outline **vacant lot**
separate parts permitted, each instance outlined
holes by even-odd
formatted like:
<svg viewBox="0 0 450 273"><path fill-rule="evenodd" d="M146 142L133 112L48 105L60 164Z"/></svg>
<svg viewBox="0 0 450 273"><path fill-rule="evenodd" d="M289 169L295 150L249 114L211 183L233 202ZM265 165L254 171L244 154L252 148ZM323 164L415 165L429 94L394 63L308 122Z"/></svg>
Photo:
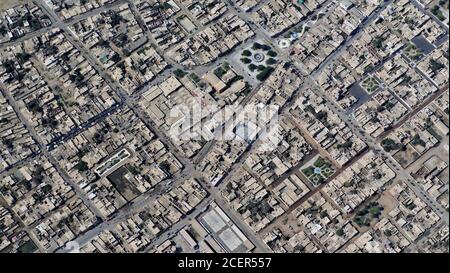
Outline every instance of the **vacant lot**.
<svg viewBox="0 0 450 273"><path fill-rule="evenodd" d="M0 10L2 10L10 8L16 5L26 3L24 2L28 2L31 0L0 0Z"/></svg>

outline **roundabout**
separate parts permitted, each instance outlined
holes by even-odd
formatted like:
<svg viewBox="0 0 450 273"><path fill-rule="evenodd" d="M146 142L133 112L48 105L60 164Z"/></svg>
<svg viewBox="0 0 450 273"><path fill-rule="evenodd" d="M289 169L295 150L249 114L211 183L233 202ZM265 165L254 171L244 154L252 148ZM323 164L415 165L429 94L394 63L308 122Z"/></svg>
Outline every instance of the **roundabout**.
<svg viewBox="0 0 450 273"><path fill-rule="evenodd" d="M256 63L262 63L266 58L265 54L258 52L254 54L253 55L253 61Z"/></svg>

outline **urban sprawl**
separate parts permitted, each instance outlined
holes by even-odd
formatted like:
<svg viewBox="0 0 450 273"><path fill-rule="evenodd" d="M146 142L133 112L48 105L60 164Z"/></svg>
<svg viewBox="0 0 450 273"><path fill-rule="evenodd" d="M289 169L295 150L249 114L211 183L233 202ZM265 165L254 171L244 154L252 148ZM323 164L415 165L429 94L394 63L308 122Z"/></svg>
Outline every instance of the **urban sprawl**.
<svg viewBox="0 0 450 273"><path fill-rule="evenodd" d="M449 1L441 0L28 0L17 1L1 0L0 9L0 252L27 253L79 252L90 253L391 253L449 252ZM189 127L191 137L174 136L173 129L188 119L188 113L173 115L173 109L180 105L202 109L200 121ZM256 125L245 121L245 117L255 114L246 107L253 105L276 106L277 132L270 131L271 116ZM243 111L227 115L230 106ZM215 138L220 131L226 131L226 139Z"/></svg>

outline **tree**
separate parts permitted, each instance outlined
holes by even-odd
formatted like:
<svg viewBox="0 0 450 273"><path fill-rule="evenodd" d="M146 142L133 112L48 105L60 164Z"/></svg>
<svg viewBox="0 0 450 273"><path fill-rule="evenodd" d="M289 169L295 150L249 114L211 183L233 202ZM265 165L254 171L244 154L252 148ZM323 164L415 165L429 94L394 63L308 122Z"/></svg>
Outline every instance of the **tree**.
<svg viewBox="0 0 450 273"><path fill-rule="evenodd" d="M353 146L353 142L350 140L346 141L346 142L342 144L338 144L337 148L340 149L348 149L352 147Z"/></svg>
<svg viewBox="0 0 450 273"><path fill-rule="evenodd" d="M54 45L49 44L51 43L46 43L44 50L46 56L47 55L54 55L58 53L59 51L58 47Z"/></svg>
<svg viewBox="0 0 450 273"><path fill-rule="evenodd" d="M114 63L119 62L121 59L120 55L116 53L116 54L113 55L111 59Z"/></svg>
<svg viewBox="0 0 450 273"><path fill-rule="evenodd" d="M93 137L93 139L96 144L100 144L102 143L104 139L104 135L100 132L101 133L97 132L96 132Z"/></svg>
<svg viewBox="0 0 450 273"><path fill-rule="evenodd" d="M431 10L434 15L441 21L445 21L446 19L446 18L442 12L439 6L437 5L435 5ZM443 2L442 0L441 2Z"/></svg>
<svg viewBox="0 0 450 273"><path fill-rule="evenodd" d="M308 112L309 112L315 115L316 113L316 112L313 106L312 105L308 105L305 107L305 111Z"/></svg>
<svg viewBox="0 0 450 273"><path fill-rule="evenodd" d="M69 79L73 82L78 85L82 83L84 81L84 77L81 73L81 71L79 68L75 70L73 74L70 74Z"/></svg>
<svg viewBox="0 0 450 273"><path fill-rule="evenodd" d="M349 188L353 186L354 184L354 180L349 180L351 181L348 181L344 183L344 187Z"/></svg>
<svg viewBox="0 0 450 273"><path fill-rule="evenodd" d="M190 76L192 80L196 83L199 83L201 81L197 74L193 73L191 73Z"/></svg>
<svg viewBox="0 0 450 273"><path fill-rule="evenodd" d="M263 81L267 79L275 69L272 67L267 67L257 75L257 79L260 81Z"/></svg>
<svg viewBox="0 0 450 273"><path fill-rule="evenodd" d="M31 57L31 55L30 54L21 52L16 54L16 59L17 57L18 62L22 64L27 62Z"/></svg>
<svg viewBox="0 0 450 273"><path fill-rule="evenodd" d="M160 163L159 167L165 172L170 173L170 164L168 162L164 161Z"/></svg>
<svg viewBox="0 0 450 273"><path fill-rule="evenodd" d="M35 100L31 100L28 104L27 107L31 112L36 113L42 113L43 111L43 110L40 104L37 100L38 99L33 99Z"/></svg>
<svg viewBox="0 0 450 273"><path fill-rule="evenodd" d="M3 145L4 145L10 150L14 148L13 140L9 138L4 138L6 139L2 139L2 141Z"/></svg>
<svg viewBox="0 0 450 273"><path fill-rule="evenodd" d="M88 164L85 161L81 160L75 165L75 169L79 171L80 172L84 172L88 170L89 170Z"/></svg>
<svg viewBox="0 0 450 273"><path fill-rule="evenodd" d="M261 49L265 51L269 51L273 49L268 45L262 45Z"/></svg>
<svg viewBox="0 0 450 273"><path fill-rule="evenodd" d="M177 78L181 78L185 77L188 73L180 69L177 69L174 73Z"/></svg>
<svg viewBox="0 0 450 273"><path fill-rule="evenodd" d="M402 149L402 145L395 142L394 140L387 138L381 142L381 144L383 148L386 152L390 152L396 150Z"/></svg>
<svg viewBox="0 0 450 273"><path fill-rule="evenodd" d="M430 69L435 73L444 68L446 68L444 67L446 66L441 63L433 59L430 62Z"/></svg>
<svg viewBox="0 0 450 273"><path fill-rule="evenodd" d="M113 13L110 18L111 19L111 23L112 27L114 27L119 24L120 24L123 19L123 18L120 14L116 13Z"/></svg>
<svg viewBox="0 0 450 273"><path fill-rule="evenodd" d="M278 55L275 51L271 50L267 53L268 56L273 57L277 57Z"/></svg>
<svg viewBox="0 0 450 273"><path fill-rule="evenodd" d="M103 48L108 48L109 46L109 42L105 40L101 39L99 43L99 45Z"/></svg>
<svg viewBox="0 0 450 273"><path fill-rule="evenodd" d="M58 122L54 117L49 117L47 118L43 118L42 120L42 124L45 126L47 126L51 128L56 128L59 123Z"/></svg>
<svg viewBox="0 0 450 273"><path fill-rule="evenodd" d="M135 175L135 176L140 174L140 172L136 167L132 165L128 165L127 168L130 172L131 174Z"/></svg>
<svg viewBox="0 0 450 273"><path fill-rule="evenodd" d="M328 116L328 113L324 111L320 110L322 111L318 112L315 114L315 118L321 121L325 120Z"/></svg>
<svg viewBox="0 0 450 273"><path fill-rule="evenodd" d="M44 194L45 195L49 194L51 192L52 188L53 187L49 184L44 185L42 188L41 188Z"/></svg>
<svg viewBox="0 0 450 273"><path fill-rule="evenodd" d="M222 78L223 74L224 76L226 72L222 67L218 67L214 72L214 73L217 77Z"/></svg>
<svg viewBox="0 0 450 273"><path fill-rule="evenodd" d="M1 35L5 35L8 31L5 26L1 25L3 26L0 26L0 33Z"/></svg>
<svg viewBox="0 0 450 273"><path fill-rule="evenodd" d="M380 121L380 120L376 114L375 117L374 115L371 119L371 122L375 123L379 123Z"/></svg>
<svg viewBox="0 0 450 273"><path fill-rule="evenodd" d="M267 65L272 65L277 63L277 61L273 58L269 58L266 62Z"/></svg>
<svg viewBox="0 0 450 273"><path fill-rule="evenodd" d="M250 64L252 62L251 59L247 58L242 58L241 61L245 64Z"/></svg>
<svg viewBox="0 0 450 273"><path fill-rule="evenodd" d="M33 17L34 18L30 18L32 19L28 21L29 24L31 29L34 31L39 29L43 26L42 25L38 19Z"/></svg>
<svg viewBox="0 0 450 273"><path fill-rule="evenodd" d="M14 72L15 70L15 62L12 60L5 60L2 65L5 70L5 72L9 74L10 73Z"/></svg>
<svg viewBox="0 0 450 273"><path fill-rule="evenodd" d="M383 43L384 39L380 36L378 36L373 39L372 44L375 48L380 49L380 50L384 48L384 44Z"/></svg>
<svg viewBox="0 0 450 273"><path fill-rule="evenodd" d="M381 208L377 205L373 207L370 210L371 215L375 218L379 218L379 217L381 214Z"/></svg>
<svg viewBox="0 0 450 273"><path fill-rule="evenodd" d="M252 49L257 50L262 49L262 45L257 42L256 41L253 45Z"/></svg>
<svg viewBox="0 0 450 273"><path fill-rule="evenodd" d="M33 172L32 173L32 179L33 183L37 184L38 185L42 183L44 178L43 174L44 172L44 168L40 165L36 165Z"/></svg>
<svg viewBox="0 0 450 273"><path fill-rule="evenodd" d="M247 50L245 50L242 52L242 56L249 57L253 56L252 55L251 51Z"/></svg>
<svg viewBox="0 0 450 273"><path fill-rule="evenodd" d="M255 64L251 64L250 63L249 68L252 72L256 70L258 68Z"/></svg>
<svg viewBox="0 0 450 273"><path fill-rule="evenodd" d="M173 8L171 4L167 2L166 2L162 4L161 3L160 8L164 10L168 10Z"/></svg>
<svg viewBox="0 0 450 273"><path fill-rule="evenodd" d="M425 141L422 140L418 134L416 134L413 138L411 142L414 146L421 145L419 146L425 147L426 145Z"/></svg>
<svg viewBox="0 0 450 273"><path fill-rule="evenodd" d="M229 63L228 62L224 62L222 66L225 71L227 71L231 68Z"/></svg>
<svg viewBox="0 0 450 273"><path fill-rule="evenodd" d="M263 65L259 65L257 69L260 71L264 71L266 68L267 67Z"/></svg>

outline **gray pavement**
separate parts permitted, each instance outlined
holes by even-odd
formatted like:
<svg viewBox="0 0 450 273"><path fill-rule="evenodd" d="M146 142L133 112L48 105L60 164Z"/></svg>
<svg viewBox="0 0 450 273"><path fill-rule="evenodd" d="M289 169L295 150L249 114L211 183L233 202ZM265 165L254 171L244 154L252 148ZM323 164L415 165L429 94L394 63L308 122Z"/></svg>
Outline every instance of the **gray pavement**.
<svg viewBox="0 0 450 273"><path fill-rule="evenodd" d="M133 95L128 95L119 84L111 79L105 69L99 62L69 30L70 26L82 20L118 5L127 2L142 28L147 31L147 37L151 42L156 43L144 24L139 12L130 0L118 0L113 3L64 21L41 0L35 0L36 4L52 19L52 25L24 36L12 42L5 43L0 45L0 50L12 45L43 34L54 28L59 28L63 30L67 38L81 53L85 58L120 96L122 101L117 105L107 110L68 134L45 147L30 124L20 113L20 106L16 104L12 96L6 92L6 96L15 111L19 113L19 117L39 145L42 153L46 157L53 163L65 181L73 187L77 197L81 199L102 221L90 230L78 237L75 241L81 245L86 244L104 230L114 230L115 226L137 212L143 209L166 191L181 184L184 180L197 177L200 181L203 175L195 170L195 164L207 156L217 142L210 141L197 156L194 163L183 157L167 136L156 127L137 106L139 101L140 95L154 85L160 83L177 69L186 69L166 56L166 52L157 51L172 67L163 72ZM129 106L139 118L143 121L180 161L184 166L184 170L172 179L161 182L159 186L147 193L142 195L107 219L103 217L96 207L92 205L78 185L71 180L69 176L59 165L49 152L59 143L75 136L123 106ZM329 64L341 56L343 50L362 34L364 28L373 22L392 1L384 1L380 6L360 27L355 34L351 36L338 48L311 74L305 73L306 84L311 87L325 100L330 109L346 122L355 134L366 142L370 148L377 151L386 158L388 166L396 171L398 177L402 180L442 218L442 222L449 224L448 213L426 192L415 181L388 153L384 152L378 141L365 134L356 123L352 116L341 109L336 103L330 99L315 81L315 77ZM171 237L189 223L189 218L196 218L214 200L230 217L256 247L256 252L270 252L270 250L252 230L244 223L236 211L232 210L220 195L220 190L223 185L212 189L206 182L205 187L209 195L189 216L167 230L146 248L146 252L150 250ZM250 21L247 14L235 8L231 2L226 1L229 10L227 14L235 14L248 23L256 35L255 39L261 39L271 44L283 58L287 58L277 47L273 39L259 26ZM258 146L256 140L233 166L225 181L231 177L236 169L240 167L253 149ZM191 68L193 73L203 74L218 66L224 59L220 58L212 63ZM429 15L448 32L448 26L441 22L417 1L411 0L422 12ZM198 26L197 33L208 26L203 26L190 13L184 5L179 4L183 12ZM250 95L245 98L241 104L246 105L256 93L260 86L256 86ZM269 0L263 0L255 9L261 8ZM243 43L234 50L241 50L247 45ZM418 71L425 78L432 82L426 75ZM283 107L283 111L289 108L288 104ZM17 165L22 164L32 159L27 159ZM298 26L298 24L285 31L289 31L293 28ZM57 252L65 252L62 248ZM293 99L299 94L295 93ZM313 15L321 11L315 11Z"/></svg>

